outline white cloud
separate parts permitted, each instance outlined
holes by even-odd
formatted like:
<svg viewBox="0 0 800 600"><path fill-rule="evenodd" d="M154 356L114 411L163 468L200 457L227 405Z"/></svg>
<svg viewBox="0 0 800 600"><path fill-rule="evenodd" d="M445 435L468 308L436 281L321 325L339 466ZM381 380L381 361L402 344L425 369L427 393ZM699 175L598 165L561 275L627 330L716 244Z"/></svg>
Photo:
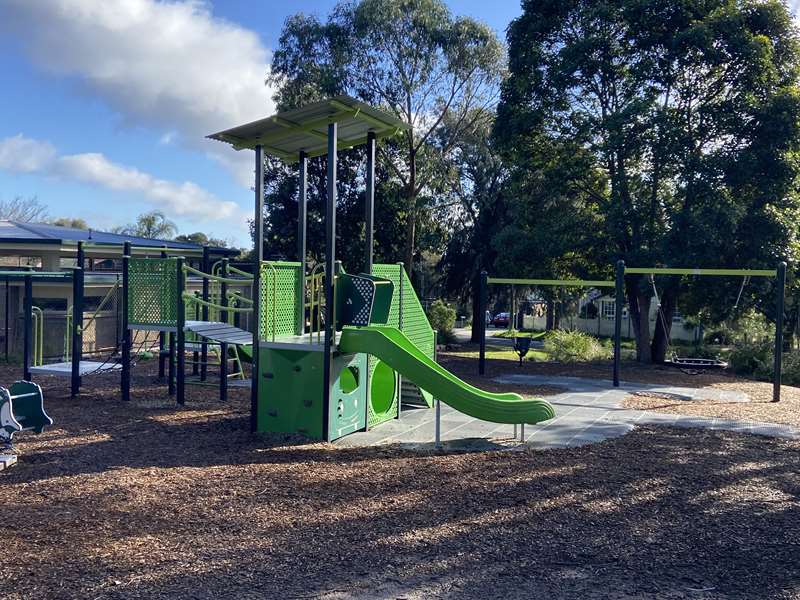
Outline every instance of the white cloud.
<svg viewBox="0 0 800 600"><path fill-rule="evenodd" d="M63 179L101 187L111 191L132 193L161 209L170 217L182 217L191 221L215 224L225 221L240 225L245 223L244 211L234 202L225 201L190 181L178 183L161 179L132 167L116 163L99 153L86 153L60 156L49 142L32 139L19 135L0 140L0 169L17 173L40 173Z"/></svg>
<svg viewBox="0 0 800 600"><path fill-rule="evenodd" d="M43 170L51 163L56 153L55 148L47 142L42 142L25 137L21 134L0 141L0 169L14 173L31 173Z"/></svg>
<svg viewBox="0 0 800 600"><path fill-rule="evenodd" d="M243 166L252 160L247 152L232 157L233 151L216 142L202 139L207 134L262 117L272 112L271 90L263 84L268 70L269 53L255 32L213 16L207 3L194 0L159 2L152 0L57 0L45 1L4 0L1 21L39 67L55 75L73 77L91 94L100 98L119 113L124 122L173 132L172 137L191 148L200 150L227 165L240 180Z"/></svg>

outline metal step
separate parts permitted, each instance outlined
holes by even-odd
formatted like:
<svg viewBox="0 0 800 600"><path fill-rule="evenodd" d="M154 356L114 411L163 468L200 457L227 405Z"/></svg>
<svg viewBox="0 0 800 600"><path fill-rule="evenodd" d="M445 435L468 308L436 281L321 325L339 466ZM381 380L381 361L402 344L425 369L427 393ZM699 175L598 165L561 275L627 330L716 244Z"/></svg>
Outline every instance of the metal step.
<svg viewBox="0 0 800 600"><path fill-rule="evenodd" d="M413 383L405 379L402 379L401 384L401 398L402 404L427 407L428 405L421 392L420 388Z"/></svg>

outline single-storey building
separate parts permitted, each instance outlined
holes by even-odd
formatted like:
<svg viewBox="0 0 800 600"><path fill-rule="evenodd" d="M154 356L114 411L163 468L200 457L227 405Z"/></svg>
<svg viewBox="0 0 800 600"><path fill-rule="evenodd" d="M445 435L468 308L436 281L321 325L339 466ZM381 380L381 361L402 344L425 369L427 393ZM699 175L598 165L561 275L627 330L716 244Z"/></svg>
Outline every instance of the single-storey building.
<svg viewBox="0 0 800 600"><path fill-rule="evenodd" d="M0 220L0 341L0 353L13 356L21 353L24 291L22 273L30 271L52 273L53 277L35 277L33 284L33 302L37 337L41 339L41 361L62 360L69 353L67 330L72 303L72 278L56 276L61 272L67 273L76 266L78 243L83 241L85 278L84 297L84 353L88 355L114 350L119 336L119 292L116 283L121 277L123 247L126 242L131 242L131 255L135 257L157 257L165 253L171 256L184 256L188 264L200 268L205 248L195 243L158 239L153 239L89 229L78 229L47 224ZM240 253L237 249L209 247L208 252L212 263L224 258L233 258ZM201 280L189 277L187 284L188 291L201 289ZM250 290L241 290L248 295Z"/></svg>

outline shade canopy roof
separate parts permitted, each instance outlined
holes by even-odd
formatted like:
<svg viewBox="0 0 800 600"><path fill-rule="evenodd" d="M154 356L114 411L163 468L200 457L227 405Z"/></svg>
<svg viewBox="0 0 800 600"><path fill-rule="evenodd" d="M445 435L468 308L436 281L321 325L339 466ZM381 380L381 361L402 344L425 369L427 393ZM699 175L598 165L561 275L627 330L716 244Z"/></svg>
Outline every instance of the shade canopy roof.
<svg viewBox="0 0 800 600"><path fill-rule="evenodd" d="M264 152L288 162L297 161L302 150L309 157L319 156L327 153L327 127L330 122L337 122L338 149L348 148L365 143L369 132L374 132L376 139L389 137L410 128L408 124L395 117L348 96L338 96L326 100L310 104L210 135L209 138L228 143L238 150L261 145Z"/></svg>

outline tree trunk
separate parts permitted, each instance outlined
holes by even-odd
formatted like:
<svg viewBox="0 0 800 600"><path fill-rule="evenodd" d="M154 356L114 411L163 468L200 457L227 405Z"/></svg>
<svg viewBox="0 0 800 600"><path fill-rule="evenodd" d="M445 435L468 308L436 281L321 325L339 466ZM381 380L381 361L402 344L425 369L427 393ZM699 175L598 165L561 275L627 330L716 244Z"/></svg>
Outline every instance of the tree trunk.
<svg viewBox="0 0 800 600"><path fill-rule="evenodd" d="M667 289L662 296L661 301L661 309L657 312L655 328L651 348L651 354L652 362L657 363L662 363L666 358L666 353L669 346L669 342L672 324L672 316L674 313L676 302L675 294Z"/></svg>
<svg viewBox="0 0 800 600"><path fill-rule="evenodd" d="M406 240L404 252L404 266L410 278L413 273L413 264L415 247L416 213L415 209L413 208L414 200L410 198L406 227Z"/></svg>
<svg viewBox="0 0 800 600"><path fill-rule="evenodd" d="M416 154L413 150L413 134L410 138L409 167L409 178L406 193L407 218L406 227L406 239L404 257L404 262L407 273L411 276L413 272L413 263L415 247L416 219L417 215L416 204L416 197L417 193L416 188Z"/></svg>
<svg viewBox="0 0 800 600"><path fill-rule="evenodd" d="M472 319L471 342L476 343L480 343L480 326L481 320L485 320L485 311L481 311L480 302L480 273L478 276L473 279L472 294Z"/></svg>
<svg viewBox="0 0 800 600"><path fill-rule="evenodd" d="M546 302L546 321L545 328L547 332L553 330L555 321L554 318L554 303L552 299L548 299Z"/></svg>
<svg viewBox="0 0 800 600"><path fill-rule="evenodd" d="M650 342L649 313L651 301L651 297L641 292L639 285L640 278L631 278L631 280L626 282L626 295L628 299L629 311L629 317L633 326L636 348L637 361L643 363L650 363L652 359Z"/></svg>

